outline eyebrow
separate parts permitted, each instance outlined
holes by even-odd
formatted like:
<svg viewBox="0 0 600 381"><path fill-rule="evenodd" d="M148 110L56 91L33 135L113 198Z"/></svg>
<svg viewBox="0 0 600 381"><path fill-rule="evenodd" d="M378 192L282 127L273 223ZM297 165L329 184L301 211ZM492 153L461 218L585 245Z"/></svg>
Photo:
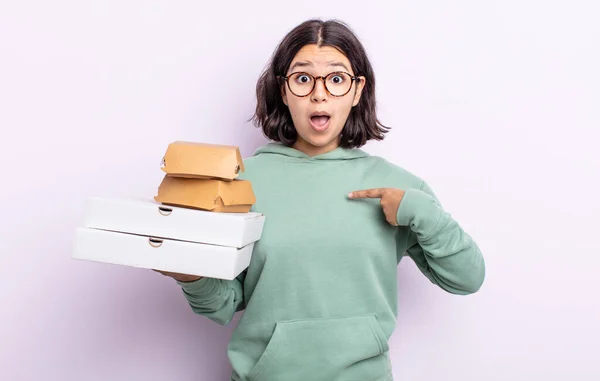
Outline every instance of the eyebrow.
<svg viewBox="0 0 600 381"><path fill-rule="evenodd" d="M309 61L298 61L291 66L289 70L291 71L296 68L307 67L314 67L313 63ZM345 69L346 71L350 72L350 71L346 66L345 64L339 61L332 61L328 63L328 67L334 66L341 67Z"/></svg>

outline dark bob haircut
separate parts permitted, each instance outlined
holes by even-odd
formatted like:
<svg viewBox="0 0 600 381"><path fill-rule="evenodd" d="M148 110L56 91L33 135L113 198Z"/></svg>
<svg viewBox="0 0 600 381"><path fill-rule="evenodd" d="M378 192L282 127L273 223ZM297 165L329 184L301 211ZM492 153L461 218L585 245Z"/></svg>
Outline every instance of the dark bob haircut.
<svg viewBox="0 0 600 381"><path fill-rule="evenodd" d="M314 44L318 46L329 46L338 50L349 59L355 76L364 76L366 80L359 103L352 108L341 134L340 146L344 148L357 148L363 146L369 140L382 140L389 127L383 126L378 119L376 114L375 79L373 70L363 46L352 30L345 23L335 20L324 21L317 19L311 19L302 23L289 32L281 41L274 52L268 65L259 78L256 88L257 104L255 113L251 120L256 127L262 127L263 134L269 139L290 146L296 141L298 137L289 109L283 102L281 94L281 84L278 80L278 76L285 76L294 57L305 45Z"/></svg>

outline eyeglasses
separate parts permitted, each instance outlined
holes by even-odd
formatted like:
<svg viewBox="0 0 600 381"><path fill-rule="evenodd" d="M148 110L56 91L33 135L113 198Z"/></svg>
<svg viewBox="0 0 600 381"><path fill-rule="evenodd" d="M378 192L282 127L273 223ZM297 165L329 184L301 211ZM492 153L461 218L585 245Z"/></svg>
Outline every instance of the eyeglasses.
<svg viewBox="0 0 600 381"><path fill-rule="evenodd" d="M357 76L353 76L347 72L338 71L327 74L326 76L319 76L315 77L308 73L304 72L295 72L287 76L278 76L278 78L285 80L290 91L295 95L299 97L305 97L312 93L315 87L317 80L322 79L327 92L334 97L340 97L346 95L351 89L353 81L354 81L360 78Z"/></svg>

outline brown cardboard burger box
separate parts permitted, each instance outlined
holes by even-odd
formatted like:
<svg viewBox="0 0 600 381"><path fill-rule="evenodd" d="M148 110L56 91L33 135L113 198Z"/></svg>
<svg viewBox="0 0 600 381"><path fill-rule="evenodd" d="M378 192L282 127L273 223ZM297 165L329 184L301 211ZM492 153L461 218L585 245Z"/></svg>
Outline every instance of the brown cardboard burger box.
<svg viewBox="0 0 600 381"><path fill-rule="evenodd" d="M238 177L239 173L245 170L239 148L235 146L213 144L182 141L176 141L168 145L167 150L162 160L161 169L169 175L175 177L210 179L233 180Z"/></svg>
<svg viewBox="0 0 600 381"><path fill-rule="evenodd" d="M239 148L234 146L178 141L169 145L163 159L161 168L166 174L159 187L155 200L165 205L195 208L214 212L233 213L247 213L256 201L251 182L243 180L237 180L239 173L245 170Z"/></svg>
<svg viewBox="0 0 600 381"><path fill-rule="evenodd" d="M240 180L226 181L211 179L202 179L174 177L166 175L160 185L155 200L165 205L195 208L213 212L234 213L248 213L255 201L255 196L250 182Z"/></svg>

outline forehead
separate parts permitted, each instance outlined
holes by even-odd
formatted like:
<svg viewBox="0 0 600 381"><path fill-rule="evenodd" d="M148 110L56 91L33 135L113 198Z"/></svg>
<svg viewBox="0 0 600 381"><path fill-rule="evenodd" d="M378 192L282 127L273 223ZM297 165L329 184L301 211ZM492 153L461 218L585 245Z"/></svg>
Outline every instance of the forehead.
<svg viewBox="0 0 600 381"><path fill-rule="evenodd" d="M305 62L310 63L316 67L324 67L328 66L332 63L343 63L346 67L350 69L351 65L349 60L345 55L335 48L330 46L322 46L320 47L315 44L309 44L301 48L291 62L290 67L298 62Z"/></svg>

